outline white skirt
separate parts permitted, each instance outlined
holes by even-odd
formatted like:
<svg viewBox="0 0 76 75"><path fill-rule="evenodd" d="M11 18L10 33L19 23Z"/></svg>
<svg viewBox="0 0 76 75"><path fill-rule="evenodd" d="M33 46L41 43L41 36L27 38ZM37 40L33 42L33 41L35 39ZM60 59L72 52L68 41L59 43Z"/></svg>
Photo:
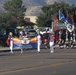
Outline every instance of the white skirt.
<svg viewBox="0 0 76 75"><path fill-rule="evenodd" d="M54 45L54 42L49 42L49 45L52 46Z"/></svg>

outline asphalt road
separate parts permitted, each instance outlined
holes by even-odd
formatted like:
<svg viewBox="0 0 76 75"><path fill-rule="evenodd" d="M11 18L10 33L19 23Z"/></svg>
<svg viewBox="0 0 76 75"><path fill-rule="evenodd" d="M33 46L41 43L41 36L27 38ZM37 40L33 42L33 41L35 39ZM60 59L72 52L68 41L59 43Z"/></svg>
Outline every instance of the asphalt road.
<svg viewBox="0 0 76 75"><path fill-rule="evenodd" d="M18 51L14 51L13 55L12 53L11 55L10 52L0 52L0 75L76 75L76 49L70 49L72 48L68 49L62 49L56 48L54 53L52 55L49 50L50 49L41 49L41 52L39 53L37 53L36 49L32 50L24 50L23 54L22 55L18 49Z"/></svg>

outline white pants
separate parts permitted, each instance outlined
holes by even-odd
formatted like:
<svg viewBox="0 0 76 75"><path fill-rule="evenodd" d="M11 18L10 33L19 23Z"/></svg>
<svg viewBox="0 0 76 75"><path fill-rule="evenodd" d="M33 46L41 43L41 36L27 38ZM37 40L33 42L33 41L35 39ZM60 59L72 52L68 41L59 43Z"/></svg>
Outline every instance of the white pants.
<svg viewBox="0 0 76 75"><path fill-rule="evenodd" d="M21 53L23 53L23 45L24 41L22 39L21 41Z"/></svg>
<svg viewBox="0 0 76 75"><path fill-rule="evenodd" d="M10 41L10 49L12 53L13 51L13 41Z"/></svg>
<svg viewBox="0 0 76 75"><path fill-rule="evenodd" d="M54 51L54 42L49 42L50 48L50 53L53 53Z"/></svg>
<svg viewBox="0 0 76 75"><path fill-rule="evenodd" d="M40 48L41 44L39 41L37 44L37 51L40 52Z"/></svg>

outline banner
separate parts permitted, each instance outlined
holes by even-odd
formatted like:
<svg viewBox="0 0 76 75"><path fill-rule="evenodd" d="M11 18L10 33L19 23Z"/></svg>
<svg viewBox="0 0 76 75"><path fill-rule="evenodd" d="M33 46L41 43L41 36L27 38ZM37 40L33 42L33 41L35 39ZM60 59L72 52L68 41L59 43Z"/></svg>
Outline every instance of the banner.
<svg viewBox="0 0 76 75"><path fill-rule="evenodd" d="M37 48L37 42L36 37L32 37L34 38L25 38L22 40L21 40L18 38L13 38L13 48L16 49L21 49L21 47L27 49L33 48Z"/></svg>

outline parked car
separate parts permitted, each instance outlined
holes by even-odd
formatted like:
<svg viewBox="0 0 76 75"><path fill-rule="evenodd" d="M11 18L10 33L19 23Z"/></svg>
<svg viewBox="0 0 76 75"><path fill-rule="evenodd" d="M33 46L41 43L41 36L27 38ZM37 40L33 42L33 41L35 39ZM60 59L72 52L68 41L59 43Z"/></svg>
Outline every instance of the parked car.
<svg viewBox="0 0 76 75"><path fill-rule="evenodd" d="M27 34L27 35L31 37L35 37L37 33L36 30L32 29L26 29L22 31Z"/></svg>
<svg viewBox="0 0 76 75"><path fill-rule="evenodd" d="M47 34L48 32L49 34L51 29L48 27L45 28L41 31L40 32L43 36L44 32L45 34L47 30Z"/></svg>
<svg viewBox="0 0 76 75"><path fill-rule="evenodd" d="M13 36L18 36L18 29L14 28L9 28L7 29L6 30L6 35L8 36L11 31L13 34Z"/></svg>
<svg viewBox="0 0 76 75"><path fill-rule="evenodd" d="M6 35L4 31L0 31L0 38L1 40L6 38Z"/></svg>

